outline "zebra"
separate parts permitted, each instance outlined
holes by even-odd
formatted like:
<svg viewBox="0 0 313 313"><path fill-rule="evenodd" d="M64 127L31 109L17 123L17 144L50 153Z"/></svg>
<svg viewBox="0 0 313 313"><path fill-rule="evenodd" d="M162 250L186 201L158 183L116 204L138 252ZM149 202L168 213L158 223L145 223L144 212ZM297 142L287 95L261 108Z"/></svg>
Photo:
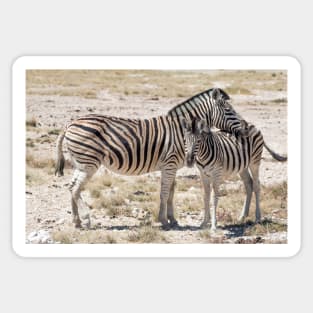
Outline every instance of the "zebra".
<svg viewBox="0 0 313 313"><path fill-rule="evenodd" d="M273 158L281 162L287 161L287 157L281 156L276 153L268 147L264 141L262 133L255 126L244 121L248 130L247 134L236 136L224 131L212 131L205 121L194 118L191 120L183 120L186 160L186 165L191 168L195 163L199 170L202 183L204 190L204 219L200 227L206 227L210 219L210 198L212 188L214 193L213 209L211 221L211 230L216 230L216 213L219 196L219 188L223 179L232 174L239 174L244 184L246 193L246 197L242 211L239 220L244 220L249 214L252 192L255 192L256 208L255 217L256 223L261 222L259 169L263 150L263 146L267 149Z"/></svg>
<svg viewBox="0 0 313 313"><path fill-rule="evenodd" d="M139 175L155 171L161 171L160 209L158 219L164 228L169 228L178 225L177 221L174 216L173 200L176 171L184 165L185 158L182 119L203 118L210 124L238 135L245 131L242 127L242 119L228 102L229 97L222 89L214 88L196 95L174 107L165 115L155 117L148 119L134 119L111 116L93 114L81 117L69 123L60 134L57 140L57 156L55 174L59 176L63 175L64 164L65 160L62 149L64 137L74 168L74 172L70 186L73 221L76 227L81 227L81 221L79 216L78 209L86 212L84 217L87 221L86 225L90 227L89 207L81 197L81 190L86 183L95 173L101 165L114 172L125 175Z"/></svg>

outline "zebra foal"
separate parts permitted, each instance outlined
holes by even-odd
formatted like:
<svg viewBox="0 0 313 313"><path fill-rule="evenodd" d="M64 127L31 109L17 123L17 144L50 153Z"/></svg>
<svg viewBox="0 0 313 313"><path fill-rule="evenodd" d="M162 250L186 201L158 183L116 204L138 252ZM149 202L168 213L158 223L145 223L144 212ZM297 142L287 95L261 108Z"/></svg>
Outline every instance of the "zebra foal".
<svg viewBox="0 0 313 313"><path fill-rule="evenodd" d="M282 162L288 159L273 152L265 143L261 131L254 126L243 121L248 130L247 134L236 136L223 131L211 131L205 120L193 119L189 121L183 121L184 127L186 162L187 166L192 167L195 163L199 170L204 190L204 219L200 227L206 227L210 219L210 205L211 191L213 188L214 196L213 209L211 221L211 229L216 230L216 213L219 196L219 188L224 178L234 174L239 174L244 184L246 193L246 197L242 211L239 220L243 219L248 216L253 191L255 193L256 205L256 222L261 221L259 169L264 146L274 159Z"/></svg>
<svg viewBox="0 0 313 313"><path fill-rule="evenodd" d="M161 171L160 209L158 218L164 227L175 226L177 222L174 216L173 201L175 179L177 170L184 166L185 155L184 148L184 140L182 120L193 118L201 118L211 125L238 135L244 132L241 125L241 117L236 113L228 102L229 96L221 89L209 89L176 106L165 115L147 119L131 119L100 115L90 115L79 118L69 124L59 136L57 142L57 150L56 175L63 175L64 161L62 146L64 138L75 169L70 187L73 221L76 227L81 227L81 222L78 210L86 211L87 225L90 225L89 206L81 199L81 190L86 183L102 165L114 172L125 175L139 175L155 171Z"/></svg>

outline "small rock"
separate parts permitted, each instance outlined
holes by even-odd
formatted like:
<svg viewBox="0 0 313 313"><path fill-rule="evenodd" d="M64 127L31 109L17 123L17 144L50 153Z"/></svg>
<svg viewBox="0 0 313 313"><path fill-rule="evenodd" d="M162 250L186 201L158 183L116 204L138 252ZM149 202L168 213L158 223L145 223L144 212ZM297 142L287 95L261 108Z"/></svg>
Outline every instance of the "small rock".
<svg viewBox="0 0 313 313"><path fill-rule="evenodd" d="M56 222L57 225L64 224L65 220L66 219L62 218L57 221Z"/></svg>
<svg viewBox="0 0 313 313"><path fill-rule="evenodd" d="M49 243L53 243L53 241L51 237L49 232L45 230L41 229L41 230L31 232L28 236L26 242L29 243L45 244Z"/></svg>
<svg viewBox="0 0 313 313"><path fill-rule="evenodd" d="M140 210L138 208L134 207L132 211L132 216L136 218L138 217L139 213Z"/></svg>

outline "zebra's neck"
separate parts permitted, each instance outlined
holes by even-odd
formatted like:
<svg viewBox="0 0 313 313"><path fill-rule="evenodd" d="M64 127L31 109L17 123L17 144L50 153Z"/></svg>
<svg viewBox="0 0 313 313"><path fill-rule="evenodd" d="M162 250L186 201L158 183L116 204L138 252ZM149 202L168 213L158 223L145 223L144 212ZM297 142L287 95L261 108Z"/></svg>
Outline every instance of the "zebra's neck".
<svg viewBox="0 0 313 313"><path fill-rule="evenodd" d="M169 111L167 115L176 118L186 118L188 119L197 118L201 119L206 118L211 115L212 107L212 103L211 96L212 88L206 91L196 95L181 103L177 105Z"/></svg>

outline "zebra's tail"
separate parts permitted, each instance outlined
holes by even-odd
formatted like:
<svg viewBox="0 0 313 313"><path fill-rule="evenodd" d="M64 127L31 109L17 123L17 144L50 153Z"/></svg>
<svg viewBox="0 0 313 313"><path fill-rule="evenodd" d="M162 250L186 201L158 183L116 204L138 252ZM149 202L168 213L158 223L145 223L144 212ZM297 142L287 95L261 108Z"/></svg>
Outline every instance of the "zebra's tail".
<svg viewBox="0 0 313 313"><path fill-rule="evenodd" d="M287 157L286 156L282 156L278 154L272 150L267 146L265 142L264 141L264 145L267 150L271 155L274 159L280 162L284 162L287 161Z"/></svg>
<svg viewBox="0 0 313 313"><path fill-rule="evenodd" d="M62 146L65 135L65 131L62 131L57 140L56 147L57 153L56 158L55 175L59 176L63 176L64 174L65 159L64 156Z"/></svg>

